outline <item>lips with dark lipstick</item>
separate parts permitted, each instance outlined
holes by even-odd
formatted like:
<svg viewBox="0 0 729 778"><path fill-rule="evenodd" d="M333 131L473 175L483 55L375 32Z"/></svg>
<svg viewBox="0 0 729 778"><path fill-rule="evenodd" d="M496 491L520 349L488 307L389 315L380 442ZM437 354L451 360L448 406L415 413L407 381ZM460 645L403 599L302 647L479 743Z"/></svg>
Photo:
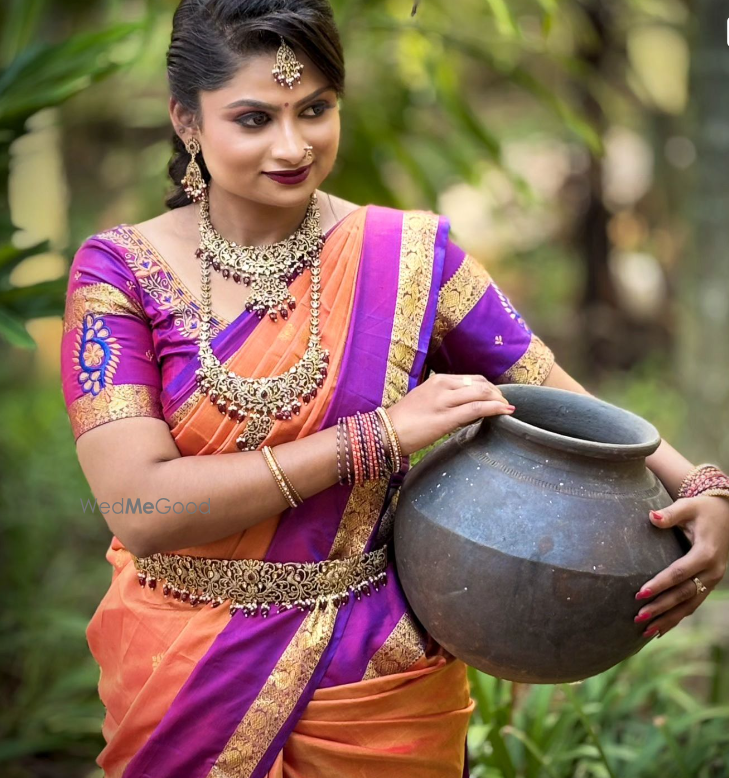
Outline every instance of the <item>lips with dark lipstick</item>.
<svg viewBox="0 0 729 778"><path fill-rule="evenodd" d="M297 175L302 173L309 167L311 163L309 165L303 166L297 169L293 170L284 170L264 171L270 175L278 175L282 176L289 175Z"/></svg>
<svg viewBox="0 0 729 778"><path fill-rule="evenodd" d="M309 165L294 170L272 171L264 171L264 174L278 183L291 185L300 183L307 178L311 167L311 162Z"/></svg>

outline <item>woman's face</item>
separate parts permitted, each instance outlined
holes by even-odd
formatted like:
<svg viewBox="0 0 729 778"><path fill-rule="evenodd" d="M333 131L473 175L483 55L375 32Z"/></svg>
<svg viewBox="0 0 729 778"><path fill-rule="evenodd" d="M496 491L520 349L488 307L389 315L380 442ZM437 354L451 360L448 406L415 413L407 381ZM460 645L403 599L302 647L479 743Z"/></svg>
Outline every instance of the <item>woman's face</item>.
<svg viewBox="0 0 729 778"><path fill-rule="evenodd" d="M291 88L279 86L271 73L275 60L275 53L258 55L242 65L234 77L221 89L200 93L202 127L197 133L205 162L215 185L238 197L281 207L291 207L306 202L326 178L334 166L339 145L340 121L336 92L309 58L297 51L297 59L304 64L300 82ZM299 184L282 184L268 177L264 172L291 171L309 164L311 168L307 178ZM306 145L313 146L311 158L306 156Z"/></svg>

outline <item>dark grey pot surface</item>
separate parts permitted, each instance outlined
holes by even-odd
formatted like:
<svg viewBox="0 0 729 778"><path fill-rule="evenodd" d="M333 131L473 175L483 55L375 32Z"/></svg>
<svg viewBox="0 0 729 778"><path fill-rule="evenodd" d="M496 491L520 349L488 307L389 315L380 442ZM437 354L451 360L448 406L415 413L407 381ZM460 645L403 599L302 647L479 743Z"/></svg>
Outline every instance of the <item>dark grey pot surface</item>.
<svg viewBox="0 0 729 778"><path fill-rule="evenodd" d="M641 417L593 397L541 386L509 384L498 387L516 409L513 416L488 417L455 433L420 461L405 477L395 514L395 555L399 577L414 613L438 643L466 663L496 677L526 683L574 682L602 672L638 651L649 640L641 636L645 627L632 621L645 602L633 598L643 583L684 554L690 546L680 530L661 530L649 524L648 511L668 506L672 499L644 461L661 444L657 430Z"/></svg>

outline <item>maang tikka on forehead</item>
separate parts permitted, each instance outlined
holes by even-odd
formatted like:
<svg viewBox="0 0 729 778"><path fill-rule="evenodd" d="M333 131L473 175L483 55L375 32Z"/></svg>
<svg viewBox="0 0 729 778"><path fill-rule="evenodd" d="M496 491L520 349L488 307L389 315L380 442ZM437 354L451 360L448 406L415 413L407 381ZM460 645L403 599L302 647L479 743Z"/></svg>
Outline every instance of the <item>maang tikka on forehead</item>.
<svg viewBox="0 0 729 778"><path fill-rule="evenodd" d="M300 74L304 67L302 63L297 60L294 50L281 37L281 45L277 51L276 60L272 73L276 81L282 86L293 89L294 84L300 82L301 78Z"/></svg>

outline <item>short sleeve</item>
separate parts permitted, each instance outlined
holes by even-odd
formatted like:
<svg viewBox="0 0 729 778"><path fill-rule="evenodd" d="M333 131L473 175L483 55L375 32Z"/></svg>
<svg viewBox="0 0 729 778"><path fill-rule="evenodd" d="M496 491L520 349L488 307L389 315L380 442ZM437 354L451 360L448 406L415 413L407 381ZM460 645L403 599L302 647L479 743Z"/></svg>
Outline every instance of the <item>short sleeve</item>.
<svg viewBox="0 0 729 778"><path fill-rule="evenodd" d="M74 258L69 274L61 346L61 368L63 392L75 440L85 432L104 423L128 417L145 416L164 419L160 405L161 376L154 350L151 328L141 301L138 283L123 259L105 241L90 237L81 245Z"/></svg>
<svg viewBox="0 0 729 778"><path fill-rule="evenodd" d="M556 361L553 352L530 328L485 268L474 258L449 239L446 246L441 287L438 294L437 309L428 352L428 365L437 372L482 374L494 384L510 383L543 384Z"/></svg>

